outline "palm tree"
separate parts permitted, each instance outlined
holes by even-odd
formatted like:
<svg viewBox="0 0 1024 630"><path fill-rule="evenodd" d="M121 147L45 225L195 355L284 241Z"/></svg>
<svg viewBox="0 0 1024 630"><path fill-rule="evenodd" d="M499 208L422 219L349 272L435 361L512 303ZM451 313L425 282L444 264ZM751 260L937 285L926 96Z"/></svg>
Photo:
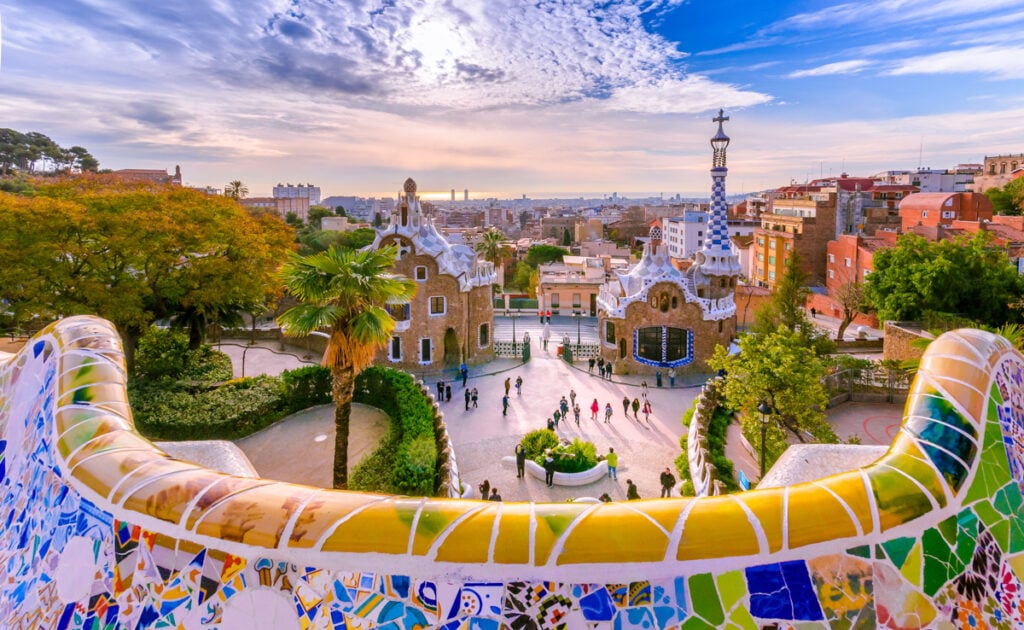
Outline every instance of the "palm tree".
<svg viewBox="0 0 1024 630"><path fill-rule="evenodd" d="M493 263L497 268L501 269L505 258L509 255L509 248L504 244L505 236L499 229L492 227L483 233L481 242L477 246L477 251L483 255L484 259ZM499 278L504 279L504 273L499 273Z"/></svg>
<svg viewBox="0 0 1024 630"><path fill-rule="evenodd" d="M237 199L242 199L248 194L249 190L241 180L233 180L226 185L224 193L225 196Z"/></svg>
<svg viewBox="0 0 1024 630"><path fill-rule="evenodd" d="M374 353L389 341L396 322L387 311L385 305L410 301L416 293L416 283L408 278L388 272L396 259L397 248L393 246L368 251L340 250L332 246L325 251L303 257L296 254L281 268L281 277L288 291L300 303L279 315L278 322L284 331L290 334L303 335L325 329L330 336L322 364L332 372L332 397L336 406L335 415L336 433L333 477L335 488L347 488L349 425L355 375L371 363Z"/></svg>

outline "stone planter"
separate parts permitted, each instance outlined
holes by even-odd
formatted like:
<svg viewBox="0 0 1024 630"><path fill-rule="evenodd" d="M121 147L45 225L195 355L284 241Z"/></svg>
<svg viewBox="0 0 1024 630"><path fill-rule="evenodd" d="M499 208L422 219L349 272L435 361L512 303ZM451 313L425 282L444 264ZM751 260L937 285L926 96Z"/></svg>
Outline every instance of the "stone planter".
<svg viewBox="0 0 1024 630"><path fill-rule="evenodd" d="M575 473L554 472L553 481L554 485L573 487L587 485L595 482L606 476L608 472L606 461L601 460L593 468ZM529 475L543 481L545 477L545 472L542 466L531 460L527 460L525 464L525 472ZM502 460L515 468L515 456L505 456Z"/></svg>

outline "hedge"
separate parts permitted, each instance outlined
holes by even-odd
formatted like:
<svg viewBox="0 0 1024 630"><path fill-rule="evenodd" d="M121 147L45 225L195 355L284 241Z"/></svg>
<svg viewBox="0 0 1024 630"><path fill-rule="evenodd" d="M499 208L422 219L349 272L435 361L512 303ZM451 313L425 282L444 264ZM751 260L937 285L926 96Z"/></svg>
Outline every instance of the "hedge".
<svg viewBox="0 0 1024 630"><path fill-rule="evenodd" d="M435 495L438 455L434 432L434 409L430 400L409 374L386 367L373 366L360 373L356 379L353 401L379 408L392 419L392 435L377 450L393 456L390 467L372 461L367 465L378 470L390 468L391 472L385 487L366 488L362 487L357 489L423 496ZM361 482L366 478L377 477L377 483L384 482L378 475L354 474ZM376 450L371 459L377 455Z"/></svg>
<svg viewBox="0 0 1024 630"><path fill-rule="evenodd" d="M188 392L184 386L165 379L155 382L138 379L130 380L128 389L129 399L137 429L147 438L169 440L188 440L235 439L249 435L296 411L330 401L330 372L324 368L312 366L284 372L281 377L261 376L231 380L218 387L195 393Z"/></svg>

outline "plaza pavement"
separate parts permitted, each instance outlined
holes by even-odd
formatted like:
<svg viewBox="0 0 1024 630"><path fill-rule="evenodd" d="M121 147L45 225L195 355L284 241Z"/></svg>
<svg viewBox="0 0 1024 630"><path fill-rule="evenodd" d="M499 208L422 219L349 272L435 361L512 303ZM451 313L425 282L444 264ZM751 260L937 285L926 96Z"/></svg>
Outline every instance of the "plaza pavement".
<svg viewBox="0 0 1024 630"><path fill-rule="evenodd" d="M544 352L534 338L532 359L525 364L511 359L498 359L484 365L471 367L468 387L479 389L479 407L466 410L461 383L454 372L421 374L431 392L440 377L452 381L452 401L439 403L450 433L462 480L475 487L486 478L506 501L561 501L582 496L596 497L606 491L616 500L625 498L625 479L634 479L642 498L660 495L659 475L666 466L673 469L683 431L681 416L701 390L699 379L684 384L678 379L675 388L656 388L653 378L615 374L610 382L588 374L585 361L571 367L558 357L554 342ZM620 456L618 481L606 479L583 487L546 487L540 479L517 480L514 465L503 462L503 457L512 455L515 445L524 433L544 427L563 394L567 397L572 388L582 409L579 428L571 418L560 423L557 433L567 439L579 438L593 442L602 455L612 446ZM284 419L267 430L238 442L261 476L316 485L329 485L333 436L333 409L327 405ZM898 405L847 403L829 411L829 419L843 441L856 434L864 444L889 444L899 426L903 409ZM267 373L272 374L317 361L305 351L286 348L283 352L276 341L253 345L246 353L246 374ZM354 408L352 422L353 466L361 453L368 453L387 427L369 408ZM736 424L732 424L727 437L726 454L750 480L758 479L758 463ZM649 423L622 415L622 396L641 398L641 381L648 380L648 395L654 409ZM245 341L225 342L221 349L231 356L238 376ZM506 377L512 380L508 416L502 416L501 402ZM598 421L591 421L589 406L596 396L600 406ZM611 401L614 412L610 425L603 422L604 405ZM522 395L516 395L514 381L518 375L524 379Z"/></svg>

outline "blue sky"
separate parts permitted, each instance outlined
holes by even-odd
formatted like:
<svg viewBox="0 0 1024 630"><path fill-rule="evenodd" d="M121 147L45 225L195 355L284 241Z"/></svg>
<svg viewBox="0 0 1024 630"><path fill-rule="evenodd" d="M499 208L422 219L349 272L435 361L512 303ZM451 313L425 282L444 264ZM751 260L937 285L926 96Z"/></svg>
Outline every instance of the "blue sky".
<svg viewBox="0 0 1024 630"><path fill-rule="evenodd" d="M328 194L391 195L411 175L425 192L469 188L473 193L634 192L674 194L709 190L711 119L721 106L730 117L729 192L760 189L829 174L869 175L885 169L942 168L981 160L985 154L1024 151L1024 0L867 0L856 2L701 0L574 1L564 0L167 0L0 0L0 126L45 133L64 146L82 144L108 168L168 168L180 163L188 184L220 186L239 178L256 194L268 194L276 182L315 182Z"/></svg>

